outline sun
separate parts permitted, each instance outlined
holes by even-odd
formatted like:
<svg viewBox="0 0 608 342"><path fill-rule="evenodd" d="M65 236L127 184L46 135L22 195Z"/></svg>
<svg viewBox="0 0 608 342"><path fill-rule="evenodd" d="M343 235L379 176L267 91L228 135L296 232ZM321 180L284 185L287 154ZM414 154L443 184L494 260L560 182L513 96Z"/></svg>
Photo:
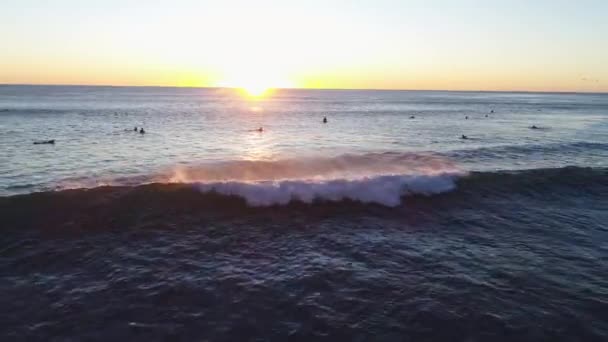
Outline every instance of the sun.
<svg viewBox="0 0 608 342"><path fill-rule="evenodd" d="M271 89L271 87L260 84L250 84L252 85L247 85L239 87L241 89L245 92L245 94L251 97L261 97L267 94Z"/></svg>
<svg viewBox="0 0 608 342"><path fill-rule="evenodd" d="M225 77L222 81L218 83L218 86L222 87L238 89L242 95L251 98L260 98L272 95L274 89L283 88L293 88L293 84L288 79L268 70L260 70L240 68Z"/></svg>

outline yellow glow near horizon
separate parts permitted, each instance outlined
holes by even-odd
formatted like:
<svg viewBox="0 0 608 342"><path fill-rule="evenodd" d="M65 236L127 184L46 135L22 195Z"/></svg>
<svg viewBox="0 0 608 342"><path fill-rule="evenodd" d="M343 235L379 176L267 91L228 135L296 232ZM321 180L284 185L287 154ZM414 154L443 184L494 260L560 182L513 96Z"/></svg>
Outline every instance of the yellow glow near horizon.
<svg viewBox="0 0 608 342"><path fill-rule="evenodd" d="M260 97L264 95L268 92L270 88L267 87L262 85L251 85L243 87L243 89L249 96L254 97Z"/></svg>
<svg viewBox="0 0 608 342"><path fill-rule="evenodd" d="M552 0L504 2L490 2L438 0L430 2L422 0L364 2L313 0L296 2L227 0L179 0L179 6L168 0L159 0L146 7L135 0L92 1L95 5L73 0L43 1L32 7L31 1L8 1L0 3L0 39L3 49L0 55L0 83L37 84L140 85L241 88L251 98L267 96L276 88L407 89L472 90L608 91L608 48L603 43L608 32L608 23L605 19L608 1L596 1L586 7L574 2L563 2L557 7Z"/></svg>
<svg viewBox="0 0 608 342"><path fill-rule="evenodd" d="M262 69L253 67L247 68L235 64L229 76L226 76L224 80L217 83L216 86L223 87L241 89L248 97L258 98L269 94L273 89L280 88L291 88L295 85L285 77L279 76L277 71L268 66Z"/></svg>

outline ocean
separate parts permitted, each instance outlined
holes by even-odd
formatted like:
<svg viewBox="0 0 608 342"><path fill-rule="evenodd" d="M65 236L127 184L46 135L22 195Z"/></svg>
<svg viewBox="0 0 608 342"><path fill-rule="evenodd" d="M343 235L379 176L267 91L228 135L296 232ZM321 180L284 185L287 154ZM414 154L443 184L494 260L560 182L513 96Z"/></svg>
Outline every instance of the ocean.
<svg viewBox="0 0 608 342"><path fill-rule="evenodd" d="M231 89L194 88L1 85L0 94L0 340L290 341L608 341L608 94L354 90L277 90L257 99Z"/></svg>

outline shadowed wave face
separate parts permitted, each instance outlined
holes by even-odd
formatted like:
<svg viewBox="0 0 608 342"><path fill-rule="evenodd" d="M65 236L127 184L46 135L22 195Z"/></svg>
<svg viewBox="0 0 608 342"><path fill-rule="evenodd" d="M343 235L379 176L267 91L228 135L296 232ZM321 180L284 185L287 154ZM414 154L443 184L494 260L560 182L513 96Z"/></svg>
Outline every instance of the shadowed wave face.
<svg viewBox="0 0 608 342"><path fill-rule="evenodd" d="M30 339L108 337L135 340L187 339L246 340L257 337L273 340L350 340L358 338L396 342L405 336L422 341L467 341L473 339L536 341L604 340L608 333L608 326L598 318L605 313L606 265L608 169L562 168L506 172L471 173L452 179L453 190L434 194L402 193L400 205L390 206L362 203L346 196L337 202L320 197L308 204L300 200L269 206L250 206L248 194L223 194L219 191L201 191L201 184L152 184L137 186L114 186L40 193L0 198L0 214L3 224L1 265L6 275L0 284L3 326L0 332L6 340L26 336Z"/></svg>

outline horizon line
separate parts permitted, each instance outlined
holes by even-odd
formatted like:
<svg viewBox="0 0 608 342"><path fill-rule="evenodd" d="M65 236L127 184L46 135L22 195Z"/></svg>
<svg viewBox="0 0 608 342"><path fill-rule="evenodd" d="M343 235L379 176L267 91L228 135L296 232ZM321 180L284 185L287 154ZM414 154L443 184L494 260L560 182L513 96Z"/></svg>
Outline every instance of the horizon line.
<svg viewBox="0 0 608 342"><path fill-rule="evenodd" d="M473 90L475 89L463 90L435 89L416 89L394 88L316 88L294 87L270 87L267 89L280 90L312 90L335 91L400 91L423 92L473 92L504 93L531 93L564 94L592 94L607 95L608 91L564 91L536 90ZM62 84L42 83L38 84L18 83L0 83L0 87L5 86L30 86L85 87L137 88L173 88L196 89L243 89L240 87L203 86L189 86L167 85L122 85L100 84Z"/></svg>

